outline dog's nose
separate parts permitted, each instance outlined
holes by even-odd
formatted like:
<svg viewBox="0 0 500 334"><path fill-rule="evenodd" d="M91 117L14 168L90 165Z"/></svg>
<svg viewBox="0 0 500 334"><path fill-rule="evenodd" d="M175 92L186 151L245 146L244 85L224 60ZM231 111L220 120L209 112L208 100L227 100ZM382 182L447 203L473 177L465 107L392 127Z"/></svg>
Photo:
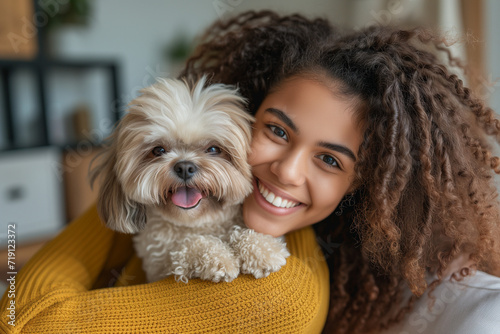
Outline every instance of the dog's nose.
<svg viewBox="0 0 500 334"><path fill-rule="evenodd" d="M197 170L197 168L195 164L189 161L180 161L174 165L174 172L182 179L186 181L193 177Z"/></svg>

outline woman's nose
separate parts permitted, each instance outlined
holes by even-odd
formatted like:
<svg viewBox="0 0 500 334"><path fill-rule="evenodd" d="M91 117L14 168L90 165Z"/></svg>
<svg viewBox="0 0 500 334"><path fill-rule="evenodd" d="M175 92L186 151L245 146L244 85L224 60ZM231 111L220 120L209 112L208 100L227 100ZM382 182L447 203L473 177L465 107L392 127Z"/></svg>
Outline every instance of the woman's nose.
<svg viewBox="0 0 500 334"><path fill-rule="evenodd" d="M307 173L307 160L304 152L297 150L298 151L291 152L281 157L280 157L271 164L271 172L275 174L280 182L285 185L290 185L297 186L301 185L305 182Z"/></svg>

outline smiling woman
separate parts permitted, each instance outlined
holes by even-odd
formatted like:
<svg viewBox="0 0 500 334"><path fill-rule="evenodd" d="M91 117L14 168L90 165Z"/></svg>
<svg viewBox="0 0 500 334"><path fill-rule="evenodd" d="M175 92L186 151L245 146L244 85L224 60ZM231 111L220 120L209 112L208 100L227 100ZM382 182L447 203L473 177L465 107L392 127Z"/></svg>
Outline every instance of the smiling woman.
<svg viewBox="0 0 500 334"><path fill-rule="evenodd" d="M500 159L493 156L491 146L498 143L500 128L494 113L464 85L458 76L451 73L436 54L448 50L439 43L443 39L423 29L404 30L393 27L374 27L340 33L320 19L308 21L297 15L284 18L269 12L248 12L209 28L200 45L189 60L184 75L211 74L212 81L236 85L248 100L249 112L256 116L250 161L254 178L254 191L244 204L245 223L259 232L280 235L314 224L318 239L322 241L330 272L330 308L324 333L379 333L386 329L393 333L418 331L408 314L417 300L423 306L450 276L465 280L478 269L477 279L484 281L485 272L500 276L500 216L497 189L492 181L494 172L500 172ZM496 334L495 318L483 312L472 312L479 305L491 305L490 300L495 300L493 310L500 310L500 291L493 291L489 297L479 297L460 308L451 304L439 319L425 328L428 333L448 332L450 328L464 328L454 333L469 333L471 320L460 316L461 309L471 310L467 314L483 314L481 318L473 317L472 326ZM464 282L472 295L478 286Z"/></svg>
<svg viewBox="0 0 500 334"><path fill-rule="evenodd" d="M263 233L279 236L323 220L331 214L345 195L353 191L353 182L355 178L354 167L357 152L362 141L362 132L354 117L353 103L339 97L338 92L332 90L319 81L302 77L294 77L285 81L271 92L263 101L257 112L253 131L252 150L249 161L253 169L254 181L254 193L246 199L243 208L245 222L247 226Z"/></svg>

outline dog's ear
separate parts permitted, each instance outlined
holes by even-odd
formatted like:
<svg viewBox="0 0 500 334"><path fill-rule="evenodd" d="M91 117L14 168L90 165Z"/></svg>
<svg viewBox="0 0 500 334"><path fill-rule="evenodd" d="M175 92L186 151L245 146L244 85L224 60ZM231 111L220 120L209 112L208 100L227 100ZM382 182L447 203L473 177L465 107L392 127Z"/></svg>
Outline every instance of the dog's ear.
<svg viewBox="0 0 500 334"><path fill-rule="evenodd" d="M98 177L100 182L97 204L97 208L99 216L105 223L108 228L119 232L131 234L138 232L143 229L146 223L146 209L144 205L134 201L126 196L118 179L114 170L114 166L116 161L114 146L106 148L104 152L97 157L97 165L92 169L92 164L96 161L92 161L91 168L89 174L91 187Z"/></svg>

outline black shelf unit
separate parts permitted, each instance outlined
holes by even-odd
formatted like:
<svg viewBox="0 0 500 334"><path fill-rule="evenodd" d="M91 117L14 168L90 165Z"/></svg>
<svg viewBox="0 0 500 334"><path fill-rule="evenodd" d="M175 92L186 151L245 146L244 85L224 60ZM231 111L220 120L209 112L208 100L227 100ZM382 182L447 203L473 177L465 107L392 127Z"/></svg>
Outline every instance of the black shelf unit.
<svg viewBox="0 0 500 334"><path fill-rule="evenodd" d="M121 113L117 102L119 97L119 71L117 63L111 60L71 60L53 59L46 56L44 41L45 41L45 31L44 26L38 26L37 41L38 51L36 56L32 60L0 59L0 74L2 82L2 91L4 103L4 115L6 127L7 141L7 146L6 150L21 148L16 145L16 135L14 131L14 125L12 93L12 76L15 71L28 69L34 73L36 84L38 99L37 103L41 120L40 128L41 130L41 139L38 145L33 146L47 146L51 144L49 138L47 88L47 73L55 68L78 69L84 70L89 69L103 69L109 73L110 97L112 104L111 117L115 122L119 120ZM41 10L38 4L37 0L34 0L35 11Z"/></svg>

